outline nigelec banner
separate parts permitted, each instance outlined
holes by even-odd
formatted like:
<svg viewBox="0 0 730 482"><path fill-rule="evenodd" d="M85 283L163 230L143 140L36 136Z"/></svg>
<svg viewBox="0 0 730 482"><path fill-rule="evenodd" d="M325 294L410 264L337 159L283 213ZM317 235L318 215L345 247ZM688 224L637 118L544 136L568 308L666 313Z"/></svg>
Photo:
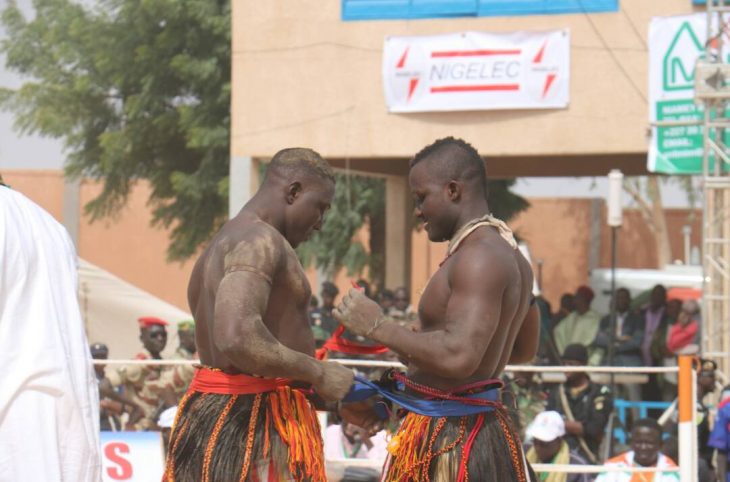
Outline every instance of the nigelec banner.
<svg viewBox="0 0 730 482"><path fill-rule="evenodd" d="M469 32L432 36L390 37L385 39L382 72L386 103L390 112L410 112L517 109L566 108L569 101L570 51L570 35L568 29L554 31L497 33Z"/></svg>

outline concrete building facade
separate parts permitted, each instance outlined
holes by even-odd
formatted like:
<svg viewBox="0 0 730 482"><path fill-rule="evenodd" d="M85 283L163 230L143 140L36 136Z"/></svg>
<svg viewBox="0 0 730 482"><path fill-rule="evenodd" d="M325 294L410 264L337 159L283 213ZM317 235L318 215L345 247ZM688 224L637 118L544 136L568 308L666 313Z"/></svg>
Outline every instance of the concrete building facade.
<svg viewBox="0 0 730 482"><path fill-rule="evenodd" d="M386 285L410 285L415 296L439 260L442 247L430 245L406 229L411 209L406 178L410 156L437 138L452 135L469 140L485 158L489 177L606 175L614 167L629 175L645 174L649 127L648 102L648 27L651 17L693 13L691 0L619 0L616 12L498 17L465 17L407 20L343 21L341 9L345 2L301 1L297 2L241 0L233 3L232 135L230 156L240 171L256 172L256 163L269 157L284 146L312 146L338 168L385 177L387 186L386 255ZM570 30L570 101L567 109L505 110L390 114L386 108L381 75L384 38L388 36L417 36L472 31L502 32L560 30ZM524 237L531 246L544 234L555 248L580 245L578 237L598 239L606 235L579 220L589 213L603 213L595 206L576 210L573 201L565 201L570 208L567 220L557 219ZM594 242L593 254L570 253L578 258L574 273L564 279L579 279L602 258ZM250 193L252 173L232 185ZM538 209L537 204L514 224L519 227ZM649 251L643 257L646 267L655 256ZM562 287L563 275L554 278ZM572 239L561 239L569 232Z"/></svg>

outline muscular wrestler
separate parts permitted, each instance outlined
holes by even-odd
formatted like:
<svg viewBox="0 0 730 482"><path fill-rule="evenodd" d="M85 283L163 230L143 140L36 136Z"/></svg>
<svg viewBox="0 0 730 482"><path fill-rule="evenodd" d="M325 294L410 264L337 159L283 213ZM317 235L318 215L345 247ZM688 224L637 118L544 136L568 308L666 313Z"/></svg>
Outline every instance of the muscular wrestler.
<svg viewBox="0 0 730 482"><path fill-rule="evenodd" d="M484 403L484 412L464 416L432 417L408 413L389 448L391 455L385 469L386 481L457 481L504 482L529 480L519 439L504 409L498 402L499 378L506 363L525 363L535 357L538 341L538 311L531 304L532 272L529 264L519 251L509 228L502 222L492 217L486 198L486 176L483 161L474 148L462 140L449 137L437 141L417 154L411 162L409 181L415 204L415 213L433 242L449 242L448 255L423 292L418 312L421 330L415 332L384 317L380 307L355 290L351 290L333 313L346 327L394 350L408 365L408 374L398 379L412 395L456 401L463 404Z"/></svg>
<svg viewBox="0 0 730 482"><path fill-rule="evenodd" d="M295 148L280 151L272 159L262 186L236 217L226 223L197 261L189 283L188 298L195 321L197 348L203 368L198 368L188 391L179 404L178 416L171 434L166 479L178 481L288 480L320 482L325 480L321 435L314 408L306 396L310 387L325 400L340 400L351 387L353 376L352 371L334 363L317 361L313 357L315 345L306 314L312 292L293 248L321 227L334 193L334 176L332 170L318 154L310 149Z"/></svg>

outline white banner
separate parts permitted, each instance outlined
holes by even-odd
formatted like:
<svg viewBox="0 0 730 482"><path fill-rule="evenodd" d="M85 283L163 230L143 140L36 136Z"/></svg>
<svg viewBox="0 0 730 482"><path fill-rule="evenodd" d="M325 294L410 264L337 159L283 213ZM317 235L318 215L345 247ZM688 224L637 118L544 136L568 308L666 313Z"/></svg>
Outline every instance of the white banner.
<svg viewBox="0 0 730 482"><path fill-rule="evenodd" d="M386 102L390 112L408 112L515 109L566 108L569 101L570 48L569 30L564 31L495 33L469 32L436 36L410 37L389 37L385 39L382 72Z"/></svg>

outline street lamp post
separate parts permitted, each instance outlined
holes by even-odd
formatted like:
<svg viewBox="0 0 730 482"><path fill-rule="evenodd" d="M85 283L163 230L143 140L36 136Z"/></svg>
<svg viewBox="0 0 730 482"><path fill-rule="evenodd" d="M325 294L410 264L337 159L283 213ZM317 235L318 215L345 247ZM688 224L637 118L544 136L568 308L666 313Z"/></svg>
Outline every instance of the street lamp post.
<svg viewBox="0 0 730 482"><path fill-rule="evenodd" d="M611 229L611 292L610 315L610 340L608 352L608 365L614 366L617 316L615 299L616 281L617 234L617 233L622 224L622 202L623 176L622 171L614 169L609 172L608 179L609 183L608 208L607 222ZM612 373L611 378L611 386L615 394L615 383L614 376Z"/></svg>

